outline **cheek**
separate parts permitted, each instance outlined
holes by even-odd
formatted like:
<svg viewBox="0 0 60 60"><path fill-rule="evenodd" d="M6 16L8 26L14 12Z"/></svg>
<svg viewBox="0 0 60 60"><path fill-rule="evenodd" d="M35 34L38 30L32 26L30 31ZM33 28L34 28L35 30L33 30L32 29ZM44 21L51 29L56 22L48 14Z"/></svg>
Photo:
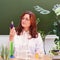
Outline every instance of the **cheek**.
<svg viewBox="0 0 60 60"><path fill-rule="evenodd" d="M22 26L25 27L29 27L31 25L30 21L26 21L22 20L21 23Z"/></svg>
<svg viewBox="0 0 60 60"><path fill-rule="evenodd" d="M26 26L30 26L31 25L30 21L25 23L28 25Z"/></svg>

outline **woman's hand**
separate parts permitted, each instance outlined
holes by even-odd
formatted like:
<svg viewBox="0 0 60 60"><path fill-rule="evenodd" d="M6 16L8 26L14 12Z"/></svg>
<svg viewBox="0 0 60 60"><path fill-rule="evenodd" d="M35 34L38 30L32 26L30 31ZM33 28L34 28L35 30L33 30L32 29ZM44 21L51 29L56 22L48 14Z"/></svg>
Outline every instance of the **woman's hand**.
<svg viewBox="0 0 60 60"><path fill-rule="evenodd" d="M10 35L9 33L10 37L9 35L9 40L13 40L14 37L16 33L15 28L14 26L11 30L10 28Z"/></svg>

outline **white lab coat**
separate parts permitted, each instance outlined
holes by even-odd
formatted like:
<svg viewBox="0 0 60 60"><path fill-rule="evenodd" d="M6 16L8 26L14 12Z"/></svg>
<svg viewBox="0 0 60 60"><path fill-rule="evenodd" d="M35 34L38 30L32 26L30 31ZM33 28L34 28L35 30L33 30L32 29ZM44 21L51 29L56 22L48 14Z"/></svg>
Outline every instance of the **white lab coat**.
<svg viewBox="0 0 60 60"><path fill-rule="evenodd" d="M26 58L28 56L32 56L36 53L40 54L38 55L44 54L43 42L41 37L40 33L38 33L38 37L37 38L33 38L29 39L29 37L31 37L29 34L29 32L25 32L25 30L21 35L17 35L17 33L14 37L13 44L14 42L14 56L17 58Z"/></svg>

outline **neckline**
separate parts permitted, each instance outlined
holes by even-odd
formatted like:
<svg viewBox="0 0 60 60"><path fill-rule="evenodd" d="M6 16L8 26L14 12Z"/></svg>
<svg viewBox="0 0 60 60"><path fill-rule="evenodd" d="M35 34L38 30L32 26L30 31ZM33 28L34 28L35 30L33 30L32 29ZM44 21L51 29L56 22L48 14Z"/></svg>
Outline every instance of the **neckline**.
<svg viewBox="0 0 60 60"><path fill-rule="evenodd" d="M29 31L25 31L26 30L22 31L23 34L27 34L25 33L29 34Z"/></svg>

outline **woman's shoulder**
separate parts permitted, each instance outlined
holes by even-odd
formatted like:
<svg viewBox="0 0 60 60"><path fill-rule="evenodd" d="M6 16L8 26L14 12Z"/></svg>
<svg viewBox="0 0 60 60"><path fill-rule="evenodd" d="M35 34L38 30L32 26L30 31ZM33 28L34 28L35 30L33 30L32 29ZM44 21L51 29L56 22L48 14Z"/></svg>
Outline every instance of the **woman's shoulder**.
<svg viewBox="0 0 60 60"><path fill-rule="evenodd" d="M41 37L41 33L38 32L38 37Z"/></svg>
<svg viewBox="0 0 60 60"><path fill-rule="evenodd" d="M42 38L41 33L38 33L37 41L38 39L38 41L42 41Z"/></svg>

